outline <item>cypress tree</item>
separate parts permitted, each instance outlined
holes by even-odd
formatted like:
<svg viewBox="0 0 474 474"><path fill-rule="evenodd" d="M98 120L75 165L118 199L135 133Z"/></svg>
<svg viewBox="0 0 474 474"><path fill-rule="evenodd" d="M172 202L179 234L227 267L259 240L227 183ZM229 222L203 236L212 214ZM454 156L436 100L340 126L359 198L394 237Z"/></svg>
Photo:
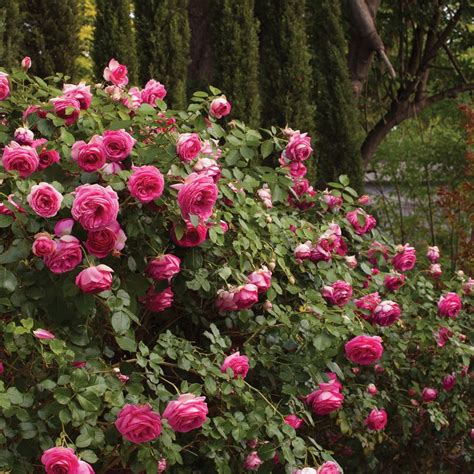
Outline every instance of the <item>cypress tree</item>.
<svg viewBox="0 0 474 474"><path fill-rule="evenodd" d="M346 58L346 49L341 11L340 0L312 0L312 33L314 52L314 69L316 88L316 110L315 121L318 138L317 148L319 160L318 169L318 185L323 186L329 181L337 181L338 175L345 174L350 177L351 184L355 189L362 190L363 186L363 170L360 151L361 131L357 116L357 110L350 81Z"/></svg>
<svg viewBox="0 0 474 474"><path fill-rule="evenodd" d="M0 51L1 65L5 68L9 69L15 66L19 67L22 57L22 44L24 28L23 25L22 3L18 0L0 0Z"/></svg>
<svg viewBox="0 0 474 474"><path fill-rule="evenodd" d="M130 83L136 82L137 63L136 58L135 40L131 15L131 6L129 0L96 0L96 15L93 54L93 58L95 66L95 75L98 80L103 80L103 70L112 58L127 66Z"/></svg>
<svg viewBox="0 0 474 474"><path fill-rule="evenodd" d="M259 66L258 21L254 15L254 0L212 0L210 3L212 18L211 30L213 34L214 85L223 91L232 104L233 109L232 115L245 121L252 126L258 126L260 122Z"/></svg>
<svg viewBox="0 0 474 474"><path fill-rule="evenodd" d="M143 85L152 77L164 84L168 92L167 99L175 108L184 107L186 100L187 71L190 60L190 31L188 17L188 0L135 0L135 20L137 40L137 51L140 81Z"/></svg>
<svg viewBox="0 0 474 474"><path fill-rule="evenodd" d="M256 2L257 13L260 20L260 53L261 61L260 78L262 97L262 120L265 126L276 125L284 126L288 124L291 128L312 132L314 128L314 107L312 103L312 77L311 56L309 40L307 33L307 17L305 9L305 0L260 0Z"/></svg>
<svg viewBox="0 0 474 474"><path fill-rule="evenodd" d="M45 76L60 72L72 76L74 72L75 60L78 54L78 32L79 28L77 4L76 0L29 0L25 6L25 32L23 46L23 56L30 56L32 60L32 73L39 76Z"/></svg>
<svg viewBox="0 0 474 474"><path fill-rule="evenodd" d="M94 40L94 26L96 13L95 2L94 0L78 0L78 7L80 18L79 43L80 54L76 59L76 74L78 79L90 82L94 77L93 67L94 68L91 56Z"/></svg>

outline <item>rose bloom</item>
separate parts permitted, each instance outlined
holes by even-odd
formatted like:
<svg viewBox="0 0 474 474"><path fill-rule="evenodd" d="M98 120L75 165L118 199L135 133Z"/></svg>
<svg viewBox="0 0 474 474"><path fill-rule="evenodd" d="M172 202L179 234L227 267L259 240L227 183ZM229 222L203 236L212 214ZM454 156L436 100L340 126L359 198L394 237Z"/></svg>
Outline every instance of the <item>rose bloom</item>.
<svg viewBox="0 0 474 474"><path fill-rule="evenodd" d="M105 265L101 264L100 265L89 267L83 270L76 276L75 283L84 293L94 294L109 290L111 289L113 279L112 277L113 269Z"/></svg>
<svg viewBox="0 0 474 474"><path fill-rule="evenodd" d="M155 107L156 105L156 99L163 100L167 93L165 86L159 82L151 78L146 84L144 88L141 92L141 98L144 103L147 103Z"/></svg>
<svg viewBox="0 0 474 474"><path fill-rule="evenodd" d="M31 59L29 56L25 56L22 60L21 62L21 66L22 68L25 72L29 70L31 66Z"/></svg>
<svg viewBox="0 0 474 474"><path fill-rule="evenodd" d="M144 272L152 279L157 281L162 280L168 280L178 273L180 272L180 265L181 259L171 254L166 254L159 257L155 258L149 262Z"/></svg>
<svg viewBox="0 0 474 474"><path fill-rule="evenodd" d="M306 243L300 244L296 247L294 251L294 255L297 260L302 260L310 258L311 254L312 247L312 243L308 240Z"/></svg>
<svg viewBox="0 0 474 474"><path fill-rule="evenodd" d="M389 300L385 300L378 304L373 313L372 322L381 326L389 326L400 318L401 312L399 305L395 302Z"/></svg>
<svg viewBox="0 0 474 474"><path fill-rule="evenodd" d="M422 392L422 397L424 402L429 403L436 400L438 396L438 394L437 390L433 388L425 387Z"/></svg>
<svg viewBox="0 0 474 474"><path fill-rule="evenodd" d="M90 86L85 84L83 81L78 84L63 84L63 97L78 100L81 110L86 110L90 107L92 100L92 95L90 91Z"/></svg>
<svg viewBox="0 0 474 474"><path fill-rule="evenodd" d="M357 260L355 256L345 256L344 259L346 263L347 266L352 269L356 268L358 264Z"/></svg>
<svg viewBox="0 0 474 474"><path fill-rule="evenodd" d="M297 162L304 161L309 158L313 151L311 144L311 138L305 133L301 133L297 130L291 137L285 149L284 154L285 159L291 162L295 161Z"/></svg>
<svg viewBox="0 0 474 474"><path fill-rule="evenodd" d="M53 164L58 162L60 161L60 157L59 153L55 150L46 150L44 147L40 153L39 153L38 157L39 159L38 170L42 170L47 168Z"/></svg>
<svg viewBox="0 0 474 474"><path fill-rule="evenodd" d="M310 405L315 414L323 416L335 411L339 410L342 406L344 398L344 395L340 393L336 390L324 390L318 389L313 392L306 397L305 402Z"/></svg>
<svg viewBox="0 0 474 474"><path fill-rule="evenodd" d="M153 287L150 287L142 301L143 301L147 309L152 312L155 313L161 312L173 305L174 294L170 286L164 290L160 292L154 291Z"/></svg>
<svg viewBox="0 0 474 474"><path fill-rule="evenodd" d="M416 253L415 249L408 244L402 246L398 246L397 250L397 254L393 257L392 262L393 265L396 270L401 272L405 272L413 269L416 263Z"/></svg>
<svg viewBox="0 0 474 474"><path fill-rule="evenodd" d="M233 297L233 301L235 305L237 310L247 309L251 307L258 302L258 288L253 284L248 283L241 286L235 290Z"/></svg>
<svg viewBox="0 0 474 474"><path fill-rule="evenodd" d="M303 419L300 418L293 414L289 414L291 415L287 415L284 419L284 423L285 423L294 428L295 430L299 428L303 423Z"/></svg>
<svg viewBox="0 0 474 474"><path fill-rule="evenodd" d="M375 309L381 301L381 299L378 292L374 292L363 296L361 298L354 300L355 304L358 309L365 310L364 312L357 312L366 319L372 319L372 314Z"/></svg>
<svg viewBox="0 0 474 474"><path fill-rule="evenodd" d="M111 163L107 163L102 167L100 171L104 174L107 175L112 175L117 174L121 171L124 170L124 166L120 163L116 163L112 162Z"/></svg>
<svg viewBox="0 0 474 474"><path fill-rule="evenodd" d="M439 248L436 246L429 246L427 250L426 256L431 263L437 263L440 257L440 255Z"/></svg>
<svg viewBox="0 0 474 474"><path fill-rule="evenodd" d="M36 338L46 340L50 340L55 339L55 335L51 332L47 330L40 328L38 329L33 331L33 334Z"/></svg>
<svg viewBox="0 0 474 474"><path fill-rule="evenodd" d="M28 146L22 146L15 142L12 142L4 148L2 157L1 159L3 167L8 171L17 171L22 179L28 177L38 168L39 158L35 148Z"/></svg>
<svg viewBox="0 0 474 474"><path fill-rule="evenodd" d="M73 449L61 447L54 447L44 451L41 457L41 461L47 474L81 474L79 460L75 454ZM81 471L85 473L88 471Z"/></svg>
<svg viewBox="0 0 474 474"><path fill-rule="evenodd" d="M252 471L256 471L260 468L259 467L263 462L258 455L257 451L252 451L246 458L244 464L244 469L246 469Z"/></svg>
<svg viewBox="0 0 474 474"><path fill-rule="evenodd" d="M124 249L127 238L119 223L115 221L104 229L89 232L85 244L87 251L92 255L98 258L104 258L111 254L118 255L120 251Z"/></svg>
<svg viewBox="0 0 474 474"><path fill-rule="evenodd" d="M9 96L10 92L10 86L8 78L8 74L4 73L5 72L0 72L0 101L4 100Z"/></svg>
<svg viewBox="0 0 474 474"><path fill-rule="evenodd" d="M306 467L302 469L298 469L294 471L293 470L293 474L317 474L317 470L313 468L307 467Z"/></svg>
<svg viewBox="0 0 474 474"><path fill-rule="evenodd" d="M74 225L74 220L70 218L66 218L59 220L55 225L54 230L54 234L58 237L60 237L64 235L70 235L72 231L72 229Z"/></svg>
<svg viewBox="0 0 474 474"><path fill-rule="evenodd" d="M176 225L171 228L171 238L175 244L179 245L179 246L188 248L197 246L206 240L207 234L207 228L204 224L200 223L197 227L194 227L191 222L186 221L186 229L182 237L178 240L175 233L175 229Z"/></svg>
<svg viewBox="0 0 474 474"><path fill-rule="evenodd" d="M55 252L57 244L52 238L50 234L46 233L40 233L35 235L35 239L32 246L32 251L35 256L39 257L43 257L51 255Z"/></svg>
<svg viewBox="0 0 474 474"><path fill-rule="evenodd" d="M317 472L317 474L342 474L342 472L340 469L339 465L337 463L330 461L328 461L321 465Z"/></svg>
<svg viewBox="0 0 474 474"><path fill-rule="evenodd" d="M464 294L467 296L471 295L472 292L474 288L474 279L470 278L465 282L462 287Z"/></svg>
<svg viewBox="0 0 474 474"><path fill-rule="evenodd" d="M456 318L462 307L462 303L461 299L457 294L452 292L449 292L441 296L438 302L438 315L451 318Z"/></svg>
<svg viewBox="0 0 474 474"><path fill-rule="evenodd" d="M142 203L148 203L158 198L162 195L164 188L164 179L159 169L154 166L148 165L138 167L132 166L132 174L128 180L128 187L130 194Z"/></svg>
<svg viewBox="0 0 474 474"><path fill-rule="evenodd" d="M50 100L53 104L54 111L57 116L63 119L66 126L70 126L75 123L78 119L80 115L80 104L78 100L71 98L62 97L58 97Z"/></svg>
<svg viewBox="0 0 474 474"><path fill-rule="evenodd" d="M188 393L179 396L177 400L173 400L169 402L162 416L165 419L167 419L169 426L176 432L187 432L201 427L207 419L208 409L204 396L198 397L192 394Z"/></svg>
<svg viewBox="0 0 474 474"><path fill-rule="evenodd" d="M141 90L137 87L133 87L128 90L128 96L127 96L123 99L123 103L127 108L131 109L135 109L139 108L142 104L143 102L141 96Z"/></svg>
<svg viewBox="0 0 474 474"><path fill-rule="evenodd" d="M151 405L140 405L126 404L120 411L115 422L115 426L122 436L131 442L137 444L144 443L155 439L159 437L162 430L161 419L159 413L152 411Z"/></svg>
<svg viewBox="0 0 474 474"><path fill-rule="evenodd" d="M373 265L378 265L378 261L379 257L381 257L385 260L387 260L388 256L388 248L384 245L378 242L379 241L373 241L370 246L367 254L369 262Z"/></svg>
<svg viewBox="0 0 474 474"><path fill-rule="evenodd" d="M361 205L369 205L371 204L371 200L370 196L366 195L363 195L359 197L358 202Z"/></svg>
<svg viewBox="0 0 474 474"><path fill-rule="evenodd" d="M378 392L377 387L373 384L369 384L367 387L367 392L371 395L376 395Z"/></svg>
<svg viewBox="0 0 474 474"><path fill-rule="evenodd" d="M286 166L286 163L284 167L288 167L290 171L290 175L293 180L300 179L298 178L303 178L307 173L307 169L305 165L301 162L292 162L287 165Z"/></svg>
<svg viewBox="0 0 474 474"><path fill-rule="evenodd" d="M72 270L80 264L82 260L82 249L79 240L73 236L69 235L64 235L57 242L56 251L52 254L44 257L44 264L54 273L59 274L67 272Z"/></svg>
<svg viewBox="0 0 474 474"><path fill-rule="evenodd" d="M15 130L14 135L14 140L21 145L30 145L33 143L34 139L34 133L29 129L24 127L20 127Z"/></svg>
<svg viewBox="0 0 474 474"><path fill-rule="evenodd" d="M221 96L212 100L209 109L209 113L213 118L219 119L229 114L231 110L231 103L227 100L225 96Z"/></svg>
<svg viewBox="0 0 474 474"><path fill-rule="evenodd" d="M112 82L115 86L122 87L128 84L129 80L127 76L128 72L127 67L121 64L114 59L110 59L108 66L104 69L103 76L106 81Z"/></svg>
<svg viewBox="0 0 474 474"><path fill-rule="evenodd" d="M339 209L342 205L343 203L343 199L339 196L335 196L331 194L328 190L326 190L321 194L321 198L324 202L331 210L335 210Z"/></svg>
<svg viewBox="0 0 474 474"><path fill-rule="evenodd" d="M167 467L167 462L165 458L161 458L159 461L157 468L157 474L160 474L166 471Z"/></svg>
<svg viewBox="0 0 474 474"><path fill-rule="evenodd" d="M75 197L72 207L71 212L73 218L80 223L85 230L94 231L103 229L107 227L115 221L116 221L119 209L119 205L117 193L109 186L105 187L95 184L85 184L77 187L74 193Z"/></svg>
<svg viewBox="0 0 474 474"><path fill-rule="evenodd" d="M374 408L364 422L369 430L378 431L382 430L385 428L387 421L387 412L383 409L378 409Z"/></svg>
<svg viewBox="0 0 474 474"><path fill-rule="evenodd" d="M212 214L214 206L217 200L218 192L217 186L211 178L193 173L185 179L184 184L178 185L174 185L173 187L179 186L177 201L180 208L183 219L188 220L191 215L197 215L201 221L207 220Z"/></svg>
<svg viewBox="0 0 474 474"><path fill-rule="evenodd" d="M392 272L392 273L388 274L384 277L384 281L383 283L385 287L388 291L394 292L397 291L400 287L404 285L406 278L406 276L402 274Z"/></svg>
<svg viewBox="0 0 474 474"><path fill-rule="evenodd" d="M216 307L218 311L223 312L232 311L237 310L237 306L234 300L234 292L230 292L225 290L219 290L217 294L216 303Z"/></svg>
<svg viewBox="0 0 474 474"><path fill-rule="evenodd" d="M429 276L430 276L435 279L439 278L442 274L442 269L440 264L434 263L436 264L431 264L428 270Z"/></svg>
<svg viewBox="0 0 474 474"><path fill-rule="evenodd" d="M43 182L32 187L27 198L28 203L34 212L41 217L47 218L55 216L60 209L63 197L53 186L48 183Z"/></svg>
<svg viewBox="0 0 474 474"><path fill-rule="evenodd" d="M89 143L82 141L75 142L72 147L71 154L72 159L77 162L77 163L81 169L89 173L97 171L103 167L106 161L106 156L102 136L94 135L89 141Z"/></svg>
<svg viewBox="0 0 474 474"><path fill-rule="evenodd" d="M176 147L177 147L177 153L182 161L191 161L198 156L203 146L199 136L197 133L184 133L179 136Z"/></svg>
<svg viewBox="0 0 474 474"><path fill-rule="evenodd" d="M456 376L454 372L453 374L449 374L444 377L442 383L443 389L446 391L452 391L455 385L456 381Z"/></svg>
<svg viewBox="0 0 474 474"><path fill-rule="evenodd" d="M103 135L103 144L107 158L110 162L117 162L122 161L127 158L130 154L136 141L131 135L121 128L120 130L109 131L105 131Z"/></svg>
<svg viewBox="0 0 474 474"><path fill-rule="evenodd" d="M263 293L267 291L271 286L271 282L272 272L265 266L258 270L251 273L247 278L247 283L254 284L257 288L259 293Z"/></svg>
<svg viewBox="0 0 474 474"><path fill-rule="evenodd" d="M266 208L271 209L273 206L272 200L272 196L267 184L264 184L262 188L258 190L257 189L257 194L260 199Z"/></svg>
<svg viewBox="0 0 474 474"><path fill-rule="evenodd" d="M438 331L434 334L434 337L439 347L444 347L445 345L453 334L451 330L449 328L445 327L440 327Z"/></svg>
<svg viewBox="0 0 474 474"><path fill-rule="evenodd" d="M352 339L345 344L345 352L348 359L353 362L360 365L369 365L379 360L382 356L383 352L382 339L378 336L372 336L360 335Z"/></svg>
<svg viewBox="0 0 474 474"><path fill-rule="evenodd" d="M368 214L361 208L358 208L354 210L347 213L346 216L347 221L351 224L355 231L358 235L362 235L366 233L371 231L376 225L376 220L372 215Z"/></svg>
<svg viewBox="0 0 474 474"><path fill-rule="evenodd" d="M233 378L236 379L240 376L244 380L249 370L249 361L248 357L244 355L240 355L240 352L235 352L235 353L225 358L225 359L220 369L222 373L226 373L228 368L232 369L233 374Z"/></svg>
<svg viewBox="0 0 474 474"><path fill-rule="evenodd" d="M347 304L350 300L353 292L352 287L349 283L338 279L335 283L330 286L324 286L322 290L322 295L325 300L331 304L341 307Z"/></svg>
<svg viewBox="0 0 474 474"><path fill-rule="evenodd" d="M212 179L214 183L218 182L221 176L221 170L216 160L209 158L203 157L199 158L193 167L193 171L201 175L207 176Z"/></svg>

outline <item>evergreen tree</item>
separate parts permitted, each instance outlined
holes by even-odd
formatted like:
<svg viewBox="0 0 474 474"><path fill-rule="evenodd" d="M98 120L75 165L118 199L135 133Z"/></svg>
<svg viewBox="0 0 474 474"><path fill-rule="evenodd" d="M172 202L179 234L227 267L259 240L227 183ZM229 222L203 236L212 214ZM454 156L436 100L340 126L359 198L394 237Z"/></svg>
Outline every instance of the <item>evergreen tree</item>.
<svg viewBox="0 0 474 474"><path fill-rule="evenodd" d="M305 0L258 0L256 4L257 13L260 20L260 54L261 60L260 79L262 95L262 118L264 125L268 126L274 124L282 126L288 125L292 128L311 132L314 128L314 108L312 104L312 77L311 56L309 40L307 33L307 18L305 8Z"/></svg>
<svg viewBox="0 0 474 474"><path fill-rule="evenodd" d="M76 74L79 80L85 80L90 83L94 77L94 66L91 56L91 52L93 48L94 40L94 26L96 13L95 2L94 0L78 0L78 6L80 18L79 43L80 54L76 59Z"/></svg>
<svg viewBox="0 0 474 474"><path fill-rule="evenodd" d="M186 98L187 70L190 59L190 31L188 17L188 0L135 0L135 20L137 40L137 51L140 82L143 84L151 78L158 80L164 84L168 92L167 99L174 107L179 108L185 106Z"/></svg>
<svg viewBox="0 0 474 474"><path fill-rule="evenodd" d="M20 0L0 0L0 59L2 67L9 69L14 66L19 67L21 60L24 56L22 51L23 27L23 18L21 4Z"/></svg>
<svg viewBox="0 0 474 474"><path fill-rule="evenodd" d="M223 91L232 104L233 109L232 115L245 121L252 126L258 126L260 122L259 66L258 21L254 15L254 0L211 0L210 5L210 10L213 15L211 29L213 36L214 85Z"/></svg>
<svg viewBox="0 0 474 474"><path fill-rule="evenodd" d="M343 20L341 13L340 0L314 0L310 2L312 6L312 26L314 54L314 69L316 88L316 111L315 120L318 139L317 147L319 159L318 170L318 185L323 186L330 181L337 181L338 176L342 174L348 175L354 188L359 190L363 189L363 170L360 151L361 131L357 116L357 111L350 80L346 60L346 48L343 29Z"/></svg>
<svg viewBox="0 0 474 474"><path fill-rule="evenodd" d="M130 83L136 82L137 65L134 33L132 24L130 0L96 0L96 14L93 56L95 67L95 72L97 80L103 80L103 70L112 58L127 66Z"/></svg>

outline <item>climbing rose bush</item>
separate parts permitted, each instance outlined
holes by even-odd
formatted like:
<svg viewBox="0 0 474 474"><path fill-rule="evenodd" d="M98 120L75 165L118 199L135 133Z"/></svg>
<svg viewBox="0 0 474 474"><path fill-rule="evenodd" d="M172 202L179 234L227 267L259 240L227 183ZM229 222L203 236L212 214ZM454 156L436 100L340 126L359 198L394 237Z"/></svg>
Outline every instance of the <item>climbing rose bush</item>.
<svg viewBox="0 0 474 474"><path fill-rule="evenodd" d="M318 144L304 131L285 129L254 130L232 117L231 102L215 87L194 94L186 110L168 110L165 85L152 78L143 89L128 86L127 67L112 59L105 69L102 85L72 84L60 74L45 81L27 74L29 65L0 74L0 312L0 469L10 472L134 473L245 472L329 473L389 470L395 462L407 472L464 471L472 459L468 402L472 278L429 267L444 260L434 245L421 256L407 242L393 242L378 231L368 196L358 196L344 175L323 192L314 190L305 176Z"/></svg>

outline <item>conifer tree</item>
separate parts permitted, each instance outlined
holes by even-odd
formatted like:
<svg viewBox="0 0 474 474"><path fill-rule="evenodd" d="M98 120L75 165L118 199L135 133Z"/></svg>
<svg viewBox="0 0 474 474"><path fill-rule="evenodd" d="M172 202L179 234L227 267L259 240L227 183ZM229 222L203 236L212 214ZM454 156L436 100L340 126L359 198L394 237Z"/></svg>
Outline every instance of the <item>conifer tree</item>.
<svg viewBox="0 0 474 474"><path fill-rule="evenodd" d="M323 186L330 181L337 181L338 176L342 174L348 175L354 188L360 191L363 187L363 170L360 152L361 132L357 117L357 111L350 80L346 59L346 50L341 13L340 0L313 0L311 4L314 69L316 88L316 111L315 120L318 139L316 147L319 156L318 171L318 185Z"/></svg>
<svg viewBox="0 0 474 474"><path fill-rule="evenodd" d="M224 92L233 105L232 116L242 119L252 126L260 125L259 64L258 21L254 14L254 0L212 0L210 4L212 19L211 30L213 34L213 55L214 71L213 84Z"/></svg>
<svg viewBox="0 0 474 474"><path fill-rule="evenodd" d="M136 58L135 37L133 29L131 13L131 5L129 0L96 0L96 15L94 39L93 56L96 78L102 80L103 71L110 59L114 58L122 64L127 66L130 83L136 83L137 62Z"/></svg>
<svg viewBox="0 0 474 474"><path fill-rule="evenodd" d="M3 68L19 67L21 60L24 56L22 53L23 25L22 3L18 0L0 0L0 61Z"/></svg>
<svg viewBox="0 0 474 474"><path fill-rule="evenodd" d="M168 92L167 101L174 107L179 108L185 106L186 98L187 70L190 59L190 31L188 17L188 0L135 0L135 19L140 82L144 84L149 78L154 78L164 84Z"/></svg>

